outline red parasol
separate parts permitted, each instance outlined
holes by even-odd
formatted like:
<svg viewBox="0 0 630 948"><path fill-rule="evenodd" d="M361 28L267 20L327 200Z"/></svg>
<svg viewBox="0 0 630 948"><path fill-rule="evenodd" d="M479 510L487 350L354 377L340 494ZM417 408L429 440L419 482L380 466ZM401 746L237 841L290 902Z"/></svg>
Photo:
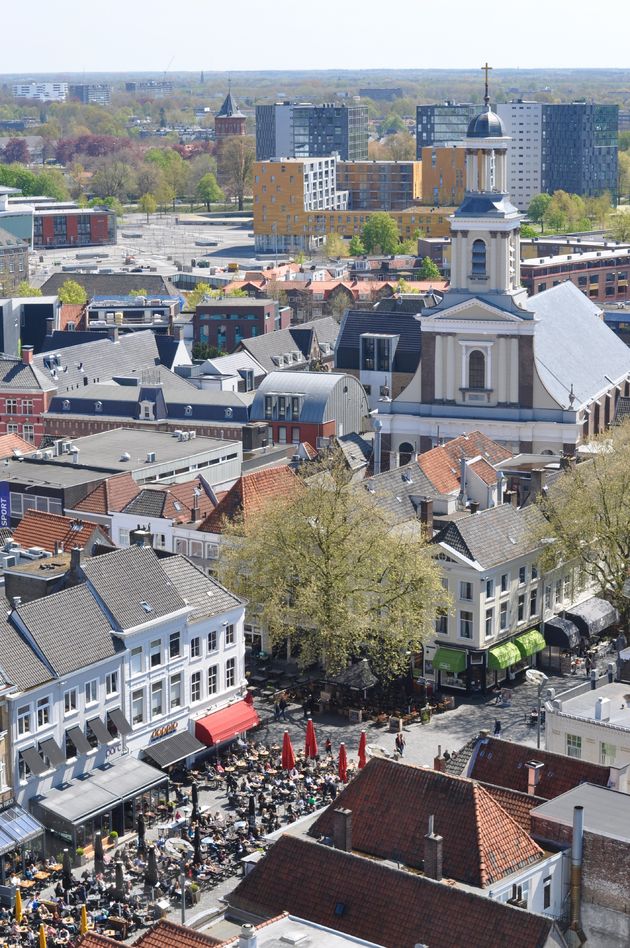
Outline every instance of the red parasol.
<svg viewBox="0 0 630 948"><path fill-rule="evenodd" d="M314 725L312 720L309 716L307 723L305 742L305 757L308 759L315 759L318 754L318 749L316 735Z"/></svg>
<svg viewBox="0 0 630 948"><path fill-rule="evenodd" d="M292 770L295 765L295 757L290 737L288 730L285 730L283 739L282 754L282 769L287 770Z"/></svg>
<svg viewBox="0 0 630 948"><path fill-rule="evenodd" d="M347 782L347 755L345 745L342 741L339 748L338 771L339 778L343 783Z"/></svg>
<svg viewBox="0 0 630 948"><path fill-rule="evenodd" d="M365 766L367 761L366 756L366 752L367 740L366 731L362 729L359 743L358 754L358 768L362 770Z"/></svg>

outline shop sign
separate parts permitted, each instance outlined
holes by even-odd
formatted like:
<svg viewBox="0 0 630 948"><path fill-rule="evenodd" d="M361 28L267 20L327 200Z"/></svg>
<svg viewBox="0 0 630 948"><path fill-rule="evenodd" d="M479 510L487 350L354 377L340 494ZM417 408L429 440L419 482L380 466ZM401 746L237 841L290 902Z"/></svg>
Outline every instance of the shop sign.
<svg viewBox="0 0 630 948"><path fill-rule="evenodd" d="M150 736L150 742L166 737L176 731L178 727L178 722L171 722L153 730Z"/></svg>
<svg viewBox="0 0 630 948"><path fill-rule="evenodd" d="M106 758L112 757L121 753L122 746L120 742L108 746L106 750Z"/></svg>

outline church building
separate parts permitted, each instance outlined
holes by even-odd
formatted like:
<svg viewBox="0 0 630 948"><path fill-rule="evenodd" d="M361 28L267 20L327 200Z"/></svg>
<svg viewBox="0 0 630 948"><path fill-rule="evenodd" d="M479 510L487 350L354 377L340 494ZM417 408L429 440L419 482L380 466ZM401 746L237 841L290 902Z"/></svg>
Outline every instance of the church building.
<svg viewBox="0 0 630 948"><path fill-rule="evenodd" d="M371 408L377 408L382 427L382 469L394 467L446 440L478 430L515 453L573 454L583 440L605 429L614 417L618 397L630 394L630 349L604 324L601 310L567 279L530 298L521 284L519 235L522 217L507 195L507 154L509 141L500 118L491 110L486 82L485 109L471 121L462 146L465 150L466 189L464 200L451 219L452 249L451 286L438 304L413 315L414 331L404 333L404 360L396 355L402 337L385 312L375 328L374 313L364 315L371 331L355 333L361 314L348 312L340 329L336 367L356 374L369 390ZM344 323L353 320L354 365L344 364ZM406 366L404 377L397 373L397 364Z"/></svg>

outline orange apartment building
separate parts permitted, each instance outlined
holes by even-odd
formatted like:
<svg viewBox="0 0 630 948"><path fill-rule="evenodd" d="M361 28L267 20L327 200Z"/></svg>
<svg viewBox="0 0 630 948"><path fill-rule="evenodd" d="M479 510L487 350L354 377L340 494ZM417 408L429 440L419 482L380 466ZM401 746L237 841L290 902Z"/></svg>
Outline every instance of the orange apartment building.
<svg viewBox="0 0 630 948"><path fill-rule="evenodd" d="M349 205L353 210L392 211L403 211L413 204L422 202L422 162L417 160L409 161L355 161L338 161L336 168L338 190L349 191Z"/></svg>
<svg viewBox="0 0 630 948"><path fill-rule="evenodd" d="M338 187L336 157L305 159L276 159L254 162L253 207L255 246L257 251L270 253L312 251L323 245L328 234L335 233L346 239L359 235L370 214L380 208L356 209L351 206L350 192ZM450 227L449 216L455 208L441 208L413 205L405 209L388 211L397 222L402 240L411 239L418 231L425 236L448 236Z"/></svg>
<svg viewBox="0 0 630 948"><path fill-rule="evenodd" d="M422 203L426 205L441 206L458 206L463 202L465 186L465 147L451 146L427 146L422 148L422 162L421 181Z"/></svg>

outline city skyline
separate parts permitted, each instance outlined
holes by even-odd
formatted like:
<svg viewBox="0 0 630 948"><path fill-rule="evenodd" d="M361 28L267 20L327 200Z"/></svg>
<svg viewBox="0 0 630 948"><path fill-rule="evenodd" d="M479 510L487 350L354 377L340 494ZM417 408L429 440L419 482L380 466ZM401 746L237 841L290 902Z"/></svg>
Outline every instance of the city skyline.
<svg viewBox="0 0 630 948"><path fill-rule="evenodd" d="M259 4L244 0L222 19L214 5L205 0L182 0L175 8L164 0L137 0L132 4L110 0L108 21L104 23L102 11L74 0L65 0L61 19L58 8L33 0L25 44L8 42L3 49L2 74L41 74L45 72L115 72L156 71L165 73L202 70L221 71L448 68L474 68L486 57L496 69L583 68L627 68L624 31L610 31L601 50L593 50L592 33L573 30L569 42L560 41L567 28L565 7L550 5L546 8L544 25L515 8L508 8L498 0L488 0L481 11L460 0L451 0L446 30L439 15L406 0L397 4L397 21L387 18L393 30L394 41L384 42L382 7L373 0L364 0L359 21L355 7L341 7L330 0L321 0L315 19L298 12L288 0L273 0L261 18ZM24 37L23 13L14 7L2 13L5 37ZM621 22L627 11L622 0L611 0L606 13L610 22ZM107 41L107 31L117 29L116 44ZM104 40L101 45L92 41L93 30ZM318 29L323 40L315 43Z"/></svg>

